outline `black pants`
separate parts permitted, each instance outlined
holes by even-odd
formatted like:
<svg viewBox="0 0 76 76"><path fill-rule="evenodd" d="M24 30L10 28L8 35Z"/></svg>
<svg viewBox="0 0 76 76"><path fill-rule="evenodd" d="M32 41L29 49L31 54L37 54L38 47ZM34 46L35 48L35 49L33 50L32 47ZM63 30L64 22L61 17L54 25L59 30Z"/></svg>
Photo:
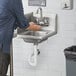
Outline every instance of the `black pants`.
<svg viewBox="0 0 76 76"><path fill-rule="evenodd" d="M2 50L0 50L0 76L6 76L8 70L8 66L10 62L10 55L2 52Z"/></svg>

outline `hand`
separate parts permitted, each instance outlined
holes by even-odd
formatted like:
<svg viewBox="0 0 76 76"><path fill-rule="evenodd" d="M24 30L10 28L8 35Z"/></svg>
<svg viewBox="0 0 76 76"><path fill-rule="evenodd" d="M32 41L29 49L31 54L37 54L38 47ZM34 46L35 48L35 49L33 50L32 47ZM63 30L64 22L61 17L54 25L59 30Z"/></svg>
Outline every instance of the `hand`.
<svg viewBox="0 0 76 76"><path fill-rule="evenodd" d="M34 23L35 22L30 22L29 25L30 26L26 29L33 31L39 31L41 28L41 26Z"/></svg>

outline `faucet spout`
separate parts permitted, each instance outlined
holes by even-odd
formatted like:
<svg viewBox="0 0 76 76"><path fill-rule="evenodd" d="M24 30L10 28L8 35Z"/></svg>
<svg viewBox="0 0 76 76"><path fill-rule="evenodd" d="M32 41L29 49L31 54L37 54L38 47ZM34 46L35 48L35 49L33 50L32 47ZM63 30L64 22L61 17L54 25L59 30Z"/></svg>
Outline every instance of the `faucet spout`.
<svg viewBox="0 0 76 76"><path fill-rule="evenodd" d="M42 19L43 16L41 15L43 14L42 9L40 6L37 10L37 14L38 14L40 9L40 18Z"/></svg>

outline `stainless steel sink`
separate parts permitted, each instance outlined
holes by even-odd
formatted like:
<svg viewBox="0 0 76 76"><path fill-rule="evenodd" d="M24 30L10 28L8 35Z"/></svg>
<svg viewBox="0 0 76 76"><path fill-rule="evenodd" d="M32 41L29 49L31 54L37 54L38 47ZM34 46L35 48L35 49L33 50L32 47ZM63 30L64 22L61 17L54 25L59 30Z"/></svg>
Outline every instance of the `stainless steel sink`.
<svg viewBox="0 0 76 76"><path fill-rule="evenodd" d="M26 32L19 33L18 36L19 38L23 38L24 40L24 41L33 43L38 42L38 43L48 38L45 36L49 34L49 31L24 31Z"/></svg>
<svg viewBox="0 0 76 76"><path fill-rule="evenodd" d="M56 20L56 14L49 14L51 13L47 14L48 13L44 14L43 15L42 17L42 10L40 16L41 17L37 17L37 15L33 15L30 17L29 18L30 15L27 16L28 21L31 22L29 21L34 22L37 24L41 25L42 27L40 31L32 31L25 29L18 28L17 31L17 38L20 38L24 40L24 42L33 43L34 47L34 51L33 52L30 56L28 60L31 65L35 66L37 62L37 55L41 54L40 53L39 49L38 44L46 40L50 37L56 34L57 33ZM33 59L33 63L31 60L31 56ZM42 9L40 8L39 8L40 10Z"/></svg>
<svg viewBox="0 0 76 76"><path fill-rule="evenodd" d="M22 38L25 42L34 43L39 43L46 40L51 36L55 35L57 33L56 26L56 14L49 14L49 16L47 17L43 16L42 18L41 16L41 19L35 16L30 20L33 21L34 17L36 22L36 23L42 26L43 30L37 31L32 31L24 29L19 29L21 28L17 29L17 36L18 38ZM47 14L46 13L46 15L47 15ZM50 19L50 17L51 17L51 18ZM29 19L30 19L30 18L29 17Z"/></svg>

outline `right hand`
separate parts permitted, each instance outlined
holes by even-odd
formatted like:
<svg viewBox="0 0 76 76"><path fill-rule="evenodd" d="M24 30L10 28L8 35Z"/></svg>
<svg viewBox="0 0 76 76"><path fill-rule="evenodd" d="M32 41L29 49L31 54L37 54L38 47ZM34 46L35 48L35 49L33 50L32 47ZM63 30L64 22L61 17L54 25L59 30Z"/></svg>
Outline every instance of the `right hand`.
<svg viewBox="0 0 76 76"><path fill-rule="evenodd" d="M35 22L30 22L29 25L30 26L26 29L33 31L39 31L41 28L41 26L34 23Z"/></svg>

